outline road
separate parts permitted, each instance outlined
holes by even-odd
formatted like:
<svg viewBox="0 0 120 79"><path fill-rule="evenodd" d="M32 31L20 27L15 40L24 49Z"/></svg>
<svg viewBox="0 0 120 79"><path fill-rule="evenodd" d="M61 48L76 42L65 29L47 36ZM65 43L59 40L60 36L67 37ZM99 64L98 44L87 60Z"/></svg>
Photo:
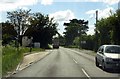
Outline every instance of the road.
<svg viewBox="0 0 120 79"><path fill-rule="evenodd" d="M88 55L89 54L84 54L84 52L80 52L75 50L73 50L66 48L61 47L58 49L53 49L51 53L41 60L34 64L24 70L21 71L16 74L12 75L15 77L85 77L89 79L91 78L89 77L120 77L120 73L113 73L104 71L100 68L96 67L95 64L94 56Z"/></svg>

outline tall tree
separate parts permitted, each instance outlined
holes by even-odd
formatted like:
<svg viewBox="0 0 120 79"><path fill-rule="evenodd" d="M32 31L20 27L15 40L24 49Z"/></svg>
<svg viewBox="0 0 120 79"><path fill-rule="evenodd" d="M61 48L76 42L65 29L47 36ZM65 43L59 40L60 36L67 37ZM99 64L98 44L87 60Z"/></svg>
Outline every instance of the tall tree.
<svg viewBox="0 0 120 79"><path fill-rule="evenodd" d="M14 26L10 23L6 21L5 23L1 23L2 25L2 44L4 45L8 44L11 40L15 39L15 38L17 34L15 30L14 31Z"/></svg>
<svg viewBox="0 0 120 79"><path fill-rule="evenodd" d="M21 9L17 11L7 12L7 17L8 19L9 17L10 21L16 29L17 30L19 35L20 35L20 32L22 36L26 30L29 23L30 14L30 10L23 10Z"/></svg>
<svg viewBox="0 0 120 79"><path fill-rule="evenodd" d="M99 35L98 39L99 41L98 40L99 45L98 43L99 46L95 46L98 47L101 45L106 44L119 44L120 46L120 36L119 38L120 32L120 10L117 10L116 13L112 14L107 18L102 19L98 21L96 25L96 29L94 29L98 31L98 34L94 36L98 36Z"/></svg>
<svg viewBox="0 0 120 79"><path fill-rule="evenodd" d="M7 12L7 17L10 21L11 23L14 27L14 28L17 32L17 36L19 43L18 41L18 46L20 41L21 46L22 44L20 39L23 38L20 36L24 35L24 34L27 29L29 25L30 11L32 10L24 10L20 9L17 11Z"/></svg>
<svg viewBox="0 0 120 79"><path fill-rule="evenodd" d="M65 30L67 31L65 33L64 31L66 41L66 45L72 45L73 43L73 39L74 41L75 37L81 36L82 34L86 34L86 33L88 29L88 21L75 19L72 19L72 21L71 19L69 23L64 23L64 26L66 26Z"/></svg>
<svg viewBox="0 0 120 79"><path fill-rule="evenodd" d="M40 42L42 48L43 48L47 47L48 43L51 43L52 41L53 34L54 36L57 32L57 28L58 24L56 22L55 23L53 18L49 18L49 16L48 15L44 15L40 13L34 13L32 16L31 20L30 21L31 25L29 26L31 26L25 33L25 35L32 36L33 36L34 40L33 38L33 42Z"/></svg>
<svg viewBox="0 0 120 79"><path fill-rule="evenodd" d="M113 15L108 18L110 21L109 22L112 28L111 29L111 36L112 44L119 44L120 46L120 35L119 37L120 33L120 9L115 12L117 13Z"/></svg>

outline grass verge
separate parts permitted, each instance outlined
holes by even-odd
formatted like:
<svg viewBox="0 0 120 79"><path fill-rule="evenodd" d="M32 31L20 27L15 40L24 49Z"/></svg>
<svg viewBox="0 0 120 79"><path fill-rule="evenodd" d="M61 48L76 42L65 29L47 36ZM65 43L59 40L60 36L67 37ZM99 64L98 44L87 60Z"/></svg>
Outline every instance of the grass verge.
<svg viewBox="0 0 120 79"><path fill-rule="evenodd" d="M23 52L21 52L21 48L18 52L17 49L14 47L6 46L8 47L3 47L2 50L2 74L3 76L7 74L9 70L10 71L11 71L15 69L20 61L22 60L23 56Z"/></svg>
<svg viewBox="0 0 120 79"><path fill-rule="evenodd" d="M63 46L66 48L78 48L78 46L70 45L68 46Z"/></svg>
<svg viewBox="0 0 120 79"><path fill-rule="evenodd" d="M2 48L0 44L0 79L2 76Z"/></svg>
<svg viewBox="0 0 120 79"><path fill-rule="evenodd" d="M20 62L22 61L24 53L32 53L40 51L43 51L45 49L37 48L32 48L32 52L30 52L30 48L26 47L19 47L19 50L17 50L17 48L10 46L5 46L7 47L2 47L2 74L3 76L7 74L11 71L15 70L17 66L19 63Z"/></svg>
<svg viewBox="0 0 120 79"><path fill-rule="evenodd" d="M95 56L96 54L97 53L91 50L82 49L76 48L70 48L79 52L80 52L90 55Z"/></svg>

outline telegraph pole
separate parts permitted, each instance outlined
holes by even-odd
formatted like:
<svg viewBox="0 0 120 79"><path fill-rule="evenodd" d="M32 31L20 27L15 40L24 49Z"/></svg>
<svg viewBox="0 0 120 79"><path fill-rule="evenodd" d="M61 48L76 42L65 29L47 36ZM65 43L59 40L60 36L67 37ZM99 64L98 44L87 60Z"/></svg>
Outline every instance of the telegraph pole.
<svg viewBox="0 0 120 79"><path fill-rule="evenodd" d="M98 10L96 10L96 23L97 25L98 17Z"/></svg>
<svg viewBox="0 0 120 79"><path fill-rule="evenodd" d="M120 9L120 0L119 0L118 5L118 9Z"/></svg>
<svg viewBox="0 0 120 79"><path fill-rule="evenodd" d="M98 44L99 46L98 41L98 32L97 28L96 29L95 32L95 52L98 48ZM96 26L97 27L98 17L98 10L96 10L96 23L95 28Z"/></svg>

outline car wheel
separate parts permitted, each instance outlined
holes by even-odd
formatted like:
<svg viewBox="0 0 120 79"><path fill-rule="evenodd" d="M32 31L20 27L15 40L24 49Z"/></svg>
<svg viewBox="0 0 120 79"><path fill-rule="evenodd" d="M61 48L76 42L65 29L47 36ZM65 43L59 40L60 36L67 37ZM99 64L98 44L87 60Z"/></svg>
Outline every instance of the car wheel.
<svg viewBox="0 0 120 79"><path fill-rule="evenodd" d="M102 63L102 69L106 71L106 68L104 60Z"/></svg>
<svg viewBox="0 0 120 79"><path fill-rule="evenodd" d="M96 62L95 63L98 68L99 66L99 64L97 59L96 57Z"/></svg>

